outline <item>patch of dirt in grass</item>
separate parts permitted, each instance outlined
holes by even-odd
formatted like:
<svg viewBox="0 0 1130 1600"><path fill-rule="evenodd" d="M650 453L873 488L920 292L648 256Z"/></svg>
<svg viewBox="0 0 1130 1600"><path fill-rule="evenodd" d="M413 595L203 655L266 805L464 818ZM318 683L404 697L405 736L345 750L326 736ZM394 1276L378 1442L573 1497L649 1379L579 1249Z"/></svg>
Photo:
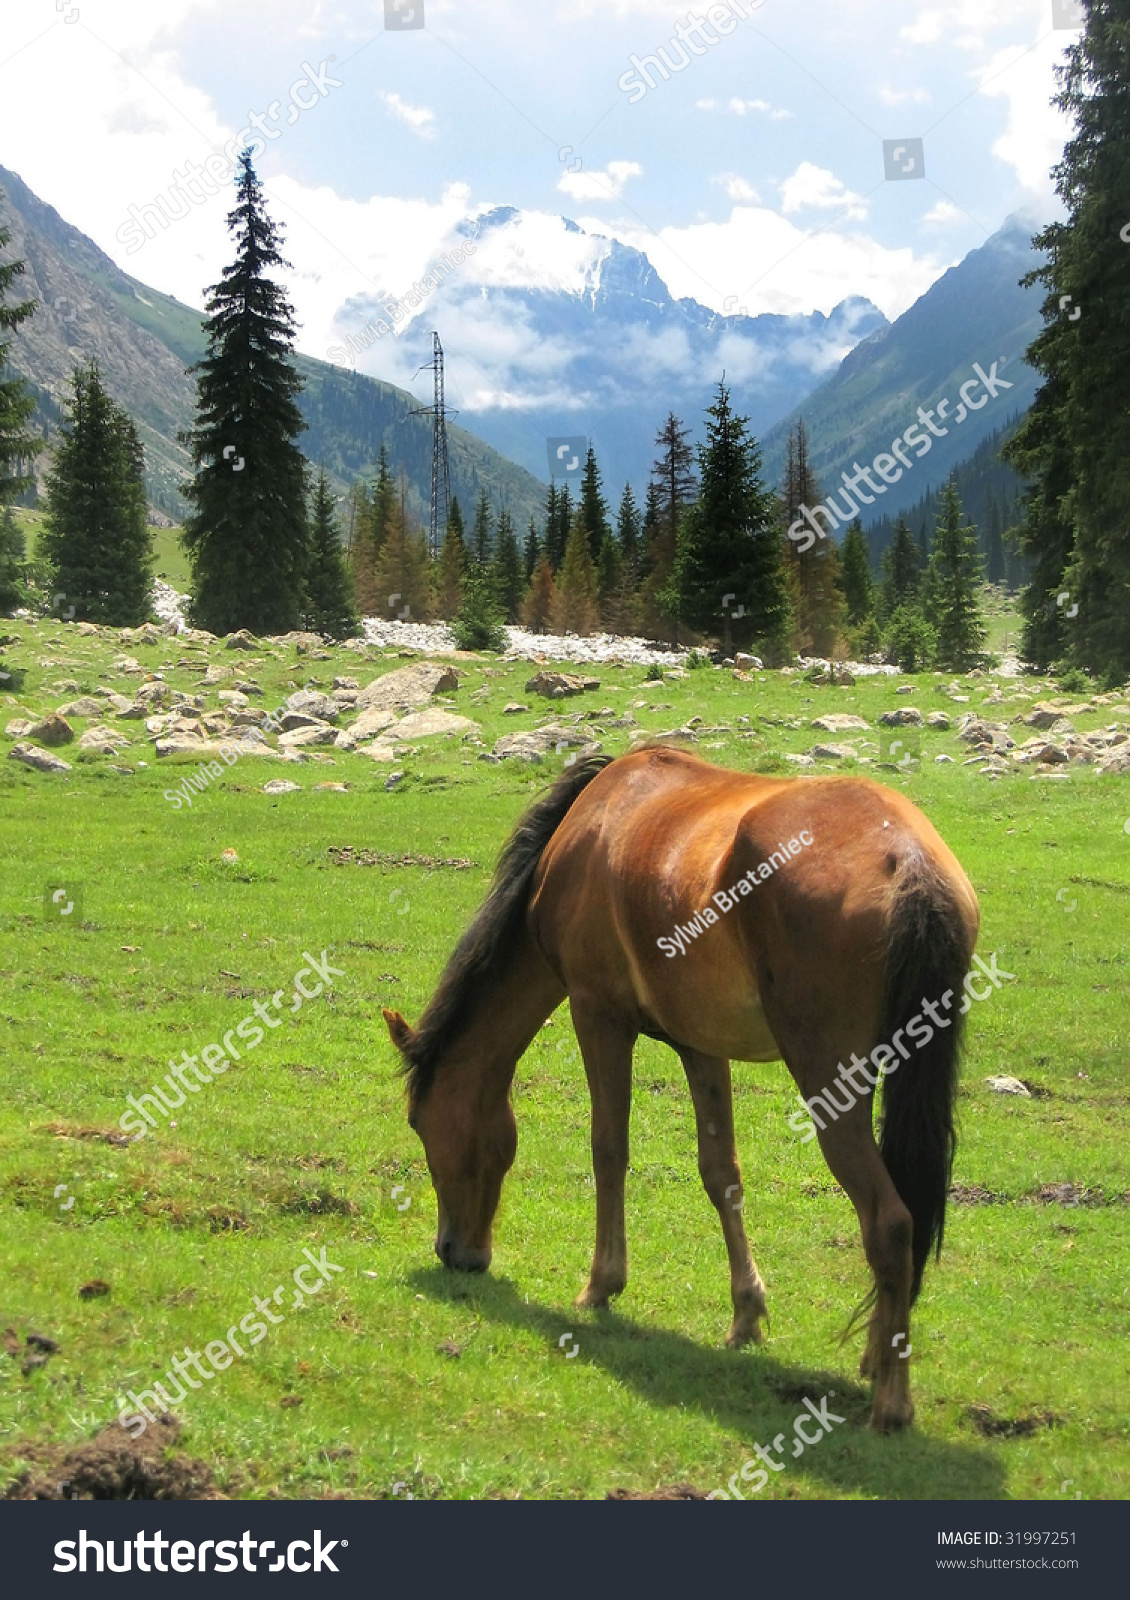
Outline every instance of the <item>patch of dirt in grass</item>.
<svg viewBox="0 0 1130 1600"><path fill-rule="evenodd" d="M439 869L466 870L477 867L477 863L469 858L441 858L433 855L411 853L395 854L351 847L329 848L326 853L332 864L343 865L409 867L420 866L433 870Z"/></svg>
<svg viewBox="0 0 1130 1600"><path fill-rule="evenodd" d="M964 1415L976 1431L984 1437L1007 1438L1025 1437L1043 1428L1053 1428L1063 1425L1064 1419L1052 1412L1045 1410L1026 1414L1017 1418L1008 1418L995 1414L989 1406L982 1404L975 1404L966 1408Z"/></svg>
<svg viewBox="0 0 1130 1600"><path fill-rule="evenodd" d="M54 1137L87 1140L94 1140L117 1146L125 1146L131 1143L131 1137L117 1128L77 1127L58 1122L46 1124L41 1131L52 1134Z"/></svg>
<svg viewBox="0 0 1130 1600"><path fill-rule="evenodd" d="M314 1192L305 1192L291 1195L278 1201L277 1208L284 1215L337 1215L354 1217L360 1214L359 1206L347 1198L333 1194L325 1190Z"/></svg>
<svg viewBox="0 0 1130 1600"><path fill-rule="evenodd" d="M115 1422L84 1444L72 1445L30 1443L20 1448L20 1457L29 1464L4 1489L5 1500L218 1500L228 1498L218 1489L210 1467L204 1462L175 1452L167 1454L179 1435L182 1425L173 1417L165 1413L136 1440L131 1439L128 1431Z"/></svg>
<svg viewBox="0 0 1130 1600"><path fill-rule="evenodd" d="M980 1185L958 1183L952 1185L949 1192L949 1199L956 1204L978 1206L1009 1203L1009 1196L992 1191Z"/></svg>
<svg viewBox="0 0 1130 1600"><path fill-rule="evenodd" d="M1092 1188L1084 1184L1064 1182L1056 1184L1047 1184L1039 1186L1033 1193L1032 1198L1042 1204L1057 1204L1068 1207L1100 1207L1105 1205L1118 1203L1118 1197L1108 1198L1101 1188Z"/></svg>
<svg viewBox="0 0 1130 1600"><path fill-rule="evenodd" d="M615 1501L703 1501L709 1498L708 1493L688 1483L677 1483L669 1486L662 1486L651 1492L641 1492L624 1489L615 1489L608 1492L604 1499Z"/></svg>
<svg viewBox="0 0 1130 1600"><path fill-rule="evenodd" d="M833 1182L829 1183L819 1183L812 1181L807 1181L801 1185L800 1192L810 1198L832 1195L842 1196L846 1193L841 1186Z"/></svg>
<svg viewBox="0 0 1130 1600"><path fill-rule="evenodd" d="M312 1154L294 1157L292 1164L304 1170L316 1170L329 1169L337 1171L342 1169L344 1165L341 1159Z"/></svg>

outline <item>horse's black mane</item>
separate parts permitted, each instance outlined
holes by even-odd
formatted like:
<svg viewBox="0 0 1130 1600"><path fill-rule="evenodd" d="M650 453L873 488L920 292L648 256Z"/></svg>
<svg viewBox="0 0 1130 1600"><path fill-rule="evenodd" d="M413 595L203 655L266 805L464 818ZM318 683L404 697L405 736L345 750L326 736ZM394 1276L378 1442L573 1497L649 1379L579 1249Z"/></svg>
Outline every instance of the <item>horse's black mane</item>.
<svg viewBox="0 0 1130 1600"><path fill-rule="evenodd" d="M567 769L522 818L500 855L488 894L452 954L410 1044L405 1049L403 1071L407 1076L410 1114L414 1114L431 1089L439 1057L465 1024L472 999L481 995L483 985L505 963L523 929L531 881L546 846L580 793L609 764L610 756L593 754Z"/></svg>

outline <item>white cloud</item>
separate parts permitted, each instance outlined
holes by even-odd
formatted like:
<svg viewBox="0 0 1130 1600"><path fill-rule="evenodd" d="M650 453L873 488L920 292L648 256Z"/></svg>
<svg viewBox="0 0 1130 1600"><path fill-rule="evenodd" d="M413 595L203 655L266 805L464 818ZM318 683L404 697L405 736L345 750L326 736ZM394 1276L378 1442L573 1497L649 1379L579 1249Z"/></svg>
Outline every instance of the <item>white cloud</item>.
<svg viewBox="0 0 1130 1600"><path fill-rule="evenodd" d="M900 28L899 38L910 44L928 45L936 43L941 39L943 28L943 16L940 11L923 11L913 24Z"/></svg>
<svg viewBox="0 0 1130 1600"><path fill-rule="evenodd" d="M435 113L429 108L422 106L414 106L404 101L398 93L381 90L380 98L392 115L402 122L421 138L430 139L435 138Z"/></svg>
<svg viewBox="0 0 1130 1600"><path fill-rule="evenodd" d="M778 121L792 118L795 114L788 110L774 108L767 102L761 99L745 100L735 97L729 100L727 109L735 115L743 116L750 112L754 112L769 116L771 120Z"/></svg>
<svg viewBox="0 0 1130 1600"><path fill-rule="evenodd" d="M749 183L740 175L732 173L726 173L716 177L711 181L722 186L729 199L735 202L759 204L759 196Z"/></svg>
<svg viewBox="0 0 1130 1600"><path fill-rule="evenodd" d="M922 219L925 224L938 225L945 225L964 220L964 215L959 208L948 201L943 199L936 203L930 211Z"/></svg>
<svg viewBox="0 0 1130 1600"><path fill-rule="evenodd" d="M876 92L879 99L882 104L889 107L896 107L906 104L928 104L931 99L930 91L922 88L899 90L893 89L887 86L879 86Z"/></svg>
<svg viewBox="0 0 1130 1600"><path fill-rule="evenodd" d="M639 163L628 161L610 161L605 171L594 170L563 173L557 185L558 189L578 201L615 200L621 196L628 179L642 175L642 168Z"/></svg>
<svg viewBox="0 0 1130 1600"><path fill-rule="evenodd" d="M778 185L782 198L782 210L785 216L804 209L846 208L846 218L861 219L868 214L860 196L847 189L831 171L806 161L801 163L793 174Z"/></svg>
<svg viewBox="0 0 1130 1600"><path fill-rule="evenodd" d="M1004 98L1008 104L1008 123L1005 131L993 144L992 153L1013 168L1020 183L1033 194L1048 199L1054 192L1049 169L1060 157L1071 126L1068 118L1048 103L1055 88L1053 68L1073 34L1062 31L1054 32L1035 49L1024 53L1016 45L997 52L979 75L981 92L991 98Z"/></svg>

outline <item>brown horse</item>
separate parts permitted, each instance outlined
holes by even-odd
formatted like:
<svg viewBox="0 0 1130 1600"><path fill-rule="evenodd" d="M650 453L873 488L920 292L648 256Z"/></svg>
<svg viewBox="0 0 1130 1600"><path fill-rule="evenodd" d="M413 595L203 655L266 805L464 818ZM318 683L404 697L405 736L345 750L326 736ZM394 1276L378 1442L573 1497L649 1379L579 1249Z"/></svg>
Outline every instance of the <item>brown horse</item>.
<svg viewBox="0 0 1130 1600"><path fill-rule="evenodd" d="M824 1158L855 1206L874 1282L864 1374L875 1378L871 1427L881 1430L907 1425L913 1415L908 1378L909 1315L931 1250L940 1251L955 1140L953 1121L961 1014L951 1003L962 988L979 927L976 897L960 866L925 817L900 794L872 782L847 778L779 779L726 771L681 750L650 747L614 760L596 756L568 770L521 821L503 852L487 897L459 943L415 1032L396 1011L383 1014L409 1074L409 1121L423 1142L438 1201L437 1254L447 1267L480 1272L490 1263L492 1222L517 1143L509 1092L517 1061L566 995L592 1095L592 1147L597 1189L597 1239L590 1279L577 1304L602 1307L627 1279L624 1209L632 1051L640 1032L670 1044L683 1060L695 1106L702 1180L721 1220L730 1262L735 1317L729 1343L760 1342L766 1297L742 1227L728 1062L784 1059L814 1117ZM872 1091L885 1075L880 1146L872 1134Z"/></svg>

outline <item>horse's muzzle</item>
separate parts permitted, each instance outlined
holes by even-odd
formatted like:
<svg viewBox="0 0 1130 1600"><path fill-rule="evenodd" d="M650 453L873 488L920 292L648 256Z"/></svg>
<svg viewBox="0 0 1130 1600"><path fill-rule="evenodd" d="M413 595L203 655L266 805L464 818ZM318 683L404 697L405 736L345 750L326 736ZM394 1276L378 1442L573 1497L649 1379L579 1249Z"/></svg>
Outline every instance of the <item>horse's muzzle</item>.
<svg viewBox="0 0 1130 1600"><path fill-rule="evenodd" d="M491 1251L489 1247L484 1249L474 1249L463 1246L449 1233L445 1231L436 1237L435 1252L445 1267L451 1270L476 1273L485 1272L490 1265Z"/></svg>

